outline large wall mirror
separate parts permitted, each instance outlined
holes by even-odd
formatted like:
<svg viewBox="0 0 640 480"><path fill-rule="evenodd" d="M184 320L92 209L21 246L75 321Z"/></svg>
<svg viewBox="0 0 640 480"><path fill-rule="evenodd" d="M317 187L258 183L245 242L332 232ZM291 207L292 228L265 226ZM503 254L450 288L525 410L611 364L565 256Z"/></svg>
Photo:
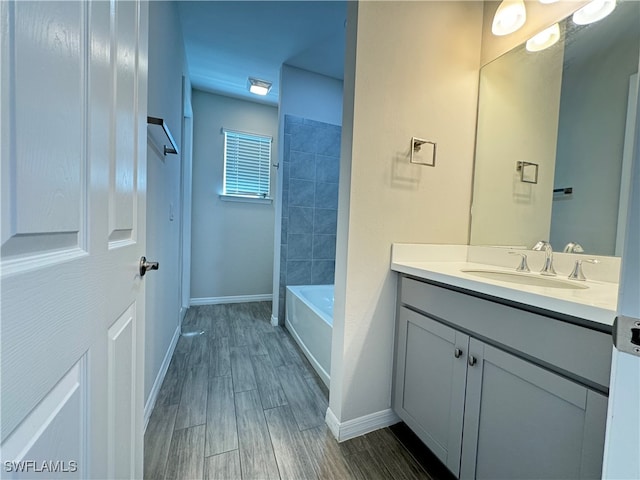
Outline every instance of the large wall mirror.
<svg viewBox="0 0 640 480"><path fill-rule="evenodd" d="M523 44L481 68L470 241L471 245L501 245L530 247L539 240L549 240L556 251L563 251L570 242L578 242L586 253L598 255L618 255L622 253L636 112L640 45L640 1L620 2L609 16L595 23L579 26L569 17L559 23L561 40L545 50L530 52Z"/></svg>

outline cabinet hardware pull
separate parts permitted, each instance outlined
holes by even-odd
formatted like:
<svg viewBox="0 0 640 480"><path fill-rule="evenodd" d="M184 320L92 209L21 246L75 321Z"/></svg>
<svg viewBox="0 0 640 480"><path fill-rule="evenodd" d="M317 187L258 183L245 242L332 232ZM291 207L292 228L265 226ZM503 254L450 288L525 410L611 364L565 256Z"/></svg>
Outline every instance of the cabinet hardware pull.
<svg viewBox="0 0 640 480"><path fill-rule="evenodd" d="M459 358L461 357L463 353L461 349L459 348L455 348L454 353L455 358Z"/></svg>
<svg viewBox="0 0 640 480"><path fill-rule="evenodd" d="M468 358L468 362L469 366L473 366L477 363L477 359L473 355L469 355Z"/></svg>

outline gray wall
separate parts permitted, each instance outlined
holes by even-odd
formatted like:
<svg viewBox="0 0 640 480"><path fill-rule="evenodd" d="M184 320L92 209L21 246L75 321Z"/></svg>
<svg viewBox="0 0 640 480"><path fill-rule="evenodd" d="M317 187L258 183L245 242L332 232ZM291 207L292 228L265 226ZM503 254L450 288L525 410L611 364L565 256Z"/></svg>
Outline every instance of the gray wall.
<svg viewBox="0 0 640 480"><path fill-rule="evenodd" d="M280 264L279 310L278 318L284 318L285 308L285 293L287 285L314 285L333 284L334 280L340 145L341 127L285 114L284 123L282 205Z"/></svg>
<svg viewBox="0 0 640 480"><path fill-rule="evenodd" d="M275 107L194 90L192 99L194 128L193 141L193 157L191 297L192 303L213 303L224 301L259 299L272 294L275 209L273 204L249 203L222 201L219 197L222 191L224 137L221 128L243 131L273 136L274 141L272 148L272 164L276 161L278 150L277 132L278 126L278 113ZM276 195L275 169L272 169L272 196Z"/></svg>
<svg viewBox="0 0 640 480"><path fill-rule="evenodd" d="M608 48L602 48L586 58L577 55L576 50L580 45L580 39L567 44L565 57L580 60L565 66L563 74L556 167L554 184L556 188L573 187L573 195L554 197L551 221L551 242L554 249L561 250L568 242L575 241L580 243L588 254L615 255L623 153L630 75L638 71L638 32L635 24L628 30L615 32L620 37ZM629 5L636 8L632 11L637 22L637 5ZM594 24L593 28L607 26L604 19L602 24Z"/></svg>
<svg viewBox="0 0 640 480"><path fill-rule="evenodd" d="M181 201L180 194L181 162L188 160L180 155L164 155L152 144L148 142L147 155L147 217L146 221L147 259L160 262L160 269L145 277L146 297L145 368L145 402L149 401L150 394L180 323L180 228ZM182 75L188 76L183 46L183 39L176 5L172 2L149 2L148 114L165 120L182 153ZM170 209L173 213L173 219L170 218Z"/></svg>

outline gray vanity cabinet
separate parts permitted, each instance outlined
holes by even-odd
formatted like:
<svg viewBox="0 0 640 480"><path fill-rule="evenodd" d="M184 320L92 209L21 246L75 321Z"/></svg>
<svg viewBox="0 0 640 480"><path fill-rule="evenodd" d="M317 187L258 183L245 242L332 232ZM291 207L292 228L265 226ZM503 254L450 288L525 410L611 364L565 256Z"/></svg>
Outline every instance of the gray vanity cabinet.
<svg viewBox="0 0 640 480"><path fill-rule="evenodd" d="M460 477L471 479L567 479L600 478L603 449L607 400L605 396L529 362L472 338L468 349L472 365L468 368L461 469Z"/></svg>
<svg viewBox="0 0 640 480"><path fill-rule="evenodd" d="M405 308L399 310L398 336L397 371L404 374L396 377L395 404L405 422L452 472L457 475L460 467L460 463L467 364L466 359L469 341L469 336Z"/></svg>
<svg viewBox="0 0 640 480"><path fill-rule="evenodd" d="M401 277L397 318L393 409L442 462L459 478L498 479L553 478L557 479L600 478L604 444L607 403L606 393L611 345L610 336L606 333L523 311L406 277Z"/></svg>

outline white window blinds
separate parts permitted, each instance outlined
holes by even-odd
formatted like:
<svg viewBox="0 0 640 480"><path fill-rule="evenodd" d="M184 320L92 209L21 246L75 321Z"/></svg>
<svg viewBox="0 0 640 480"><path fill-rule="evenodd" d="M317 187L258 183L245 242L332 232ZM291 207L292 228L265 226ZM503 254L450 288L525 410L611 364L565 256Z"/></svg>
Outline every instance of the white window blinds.
<svg viewBox="0 0 640 480"><path fill-rule="evenodd" d="M269 197L270 189L271 137L227 130L223 130L224 136L224 195L234 195L265 198Z"/></svg>

